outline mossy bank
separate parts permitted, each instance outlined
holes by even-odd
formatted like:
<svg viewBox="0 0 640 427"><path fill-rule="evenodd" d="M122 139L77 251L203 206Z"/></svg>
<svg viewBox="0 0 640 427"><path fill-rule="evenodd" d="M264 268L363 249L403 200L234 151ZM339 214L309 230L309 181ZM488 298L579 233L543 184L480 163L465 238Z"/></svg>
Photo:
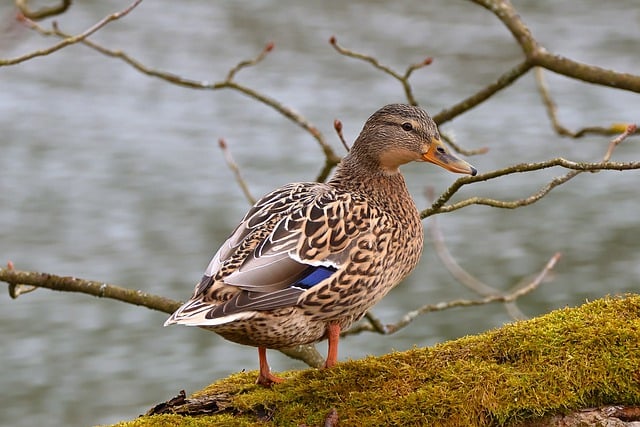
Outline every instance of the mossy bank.
<svg viewBox="0 0 640 427"><path fill-rule="evenodd" d="M561 309L531 320L516 322L480 335L466 337L435 346L341 363L329 370L310 370L285 372L286 382L267 389L254 385L256 372L238 374L217 382L191 396L196 401L205 401L219 413L203 416L167 414L141 417L118 425L129 427L153 426L270 425L278 426L321 425L330 409L336 408L340 426L368 425L428 425L475 426L508 425L583 408L612 404L640 405L640 296L628 295L623 297L601 299L578 307Z"/></svg>

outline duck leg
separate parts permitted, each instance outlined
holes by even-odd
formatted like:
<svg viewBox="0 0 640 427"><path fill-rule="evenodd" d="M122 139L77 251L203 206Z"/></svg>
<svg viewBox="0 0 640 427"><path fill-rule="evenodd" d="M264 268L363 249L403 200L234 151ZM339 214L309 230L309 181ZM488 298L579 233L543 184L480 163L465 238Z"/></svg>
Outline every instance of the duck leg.
<svg viewBox="0 0 640 427"><path fill-rule="evenodd" d="M328 347L328 351L327 358L324 365L325 368L329 368L335 365L337 361L338 351L338 345L340 334L341 329L339 324L335 323L330 323L327 329Z"/></svg>
<svg viewBox="0 0 640 427"><path fill-rule="evenodd" d="M271 373L267 360L266 355L266 347L258 347L259 359L259 363L260 371L256 383L265 387L271 387L275 383L280 383L284 381L282 378L277 377Z"/></svg>

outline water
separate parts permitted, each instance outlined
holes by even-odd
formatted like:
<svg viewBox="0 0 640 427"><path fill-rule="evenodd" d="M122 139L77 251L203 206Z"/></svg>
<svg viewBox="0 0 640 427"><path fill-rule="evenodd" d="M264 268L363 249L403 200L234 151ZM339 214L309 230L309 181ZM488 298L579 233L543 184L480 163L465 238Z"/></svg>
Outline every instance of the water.
<svg viewBox="0 0 640 427"><path fill-rule="evenodd" d="M309 135L268 108L231 90L202 91L180 88L139 73L115 59L106 58L82 46L74 46L52 55L0 70L0 261L12 260L18 269L43 271L118 284L184 300L216 249L248 207L216 145L220 136L227 141L255 196L289 181L314 179L321 167L323 153ZM342 119L347 139L354 139L366 118L381 105L403 100L400 84L365 64L337 55L326 41L334 34L344 46L375 55L397 70L432 55L436 62L411 78L417 98L432 114L474 92L522 59L508 33L489 12L466 2L406 2L394 5L336 1L310 4L263 2L145 2L127 18L101 29L94 39L110 47L123 49L150 66L196 79L220 81L234 63L257 54L269 40L277 49L259 66L242 71L236 79L294 108L318 126L338 153L344 153L332 129L333 118ZM92 425L132 418L183 390L192 391L232 372L257 368L256 352L202 331L183 327L161 328L165 314L87 296L41 290L15 300L0 296L3 350L0 354L0 424L15 426L46 425ZM607 295L637 291L640 275L640 220L637 214L637 171L583 174L533 206L509 212L475 206L438 218L452 253L467 270L493 286L504 290L540 269L555 251L564 253L552 281L521 300L520 307L528 316ZM551 130L530 74L489 102L444 126L467 148L491 147L489 154L469 160L481 171L560 156L576 160L598 160L606 150L607 138L560 139ZM612 69L637 73L640 55L640 15L632 0L607 3L584 1L579 6L549 1L518 4L522 15L542 44L555 52ZM343 341L341 360L434 343L499 326L510 319L501 305L428 314L392 337L361 335ZM547 74L562 120L569 128L622 121L640 122L639 95L584 84ZM428 245L419 269L374 310L389 323L421 304L474 296L451 278ZM476 195L512 199L529 195L562 170L553 170L468 186L457 198ZM53 43L25 30L11 28L11 9L2 7L1 57L10 57ZM127 2L76 3L59 21L63 30L78 33ZM420 208L429 206L422 195L427 184L442 192L456 177L436 168L414 163L403 168ZM615 161L639 160L638 137L629 139L614 153ZM303 367L273 352L269 355L274 371Z"/></svg>

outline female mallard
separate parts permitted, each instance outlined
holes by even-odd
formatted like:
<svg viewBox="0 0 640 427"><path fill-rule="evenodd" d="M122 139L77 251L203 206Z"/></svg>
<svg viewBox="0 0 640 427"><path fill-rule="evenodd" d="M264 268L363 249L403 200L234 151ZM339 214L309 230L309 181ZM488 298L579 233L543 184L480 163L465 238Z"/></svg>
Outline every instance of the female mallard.
<svg viewBox="0 0 640 427"><path fill-rule="evenodd" d="M382 108L368 119L350 151L338 166L333 178L327 183L294 183L286 185L266 195L253 206L213 258L190 299L168 318L164 326L176 323L209 329L234 342L258 347L260 371L257 383L267 386L282 380L271 373L266 358L266 348L284 348L328 339L328 352L325 368L336 364L339 335L385 295L415 268L422 252L423 234L419 214L397 167L412 161L429 161L453 172L475 175L477 171L472 166L450 153L440 140L436 124L421 108L393 103Z"/></svg>

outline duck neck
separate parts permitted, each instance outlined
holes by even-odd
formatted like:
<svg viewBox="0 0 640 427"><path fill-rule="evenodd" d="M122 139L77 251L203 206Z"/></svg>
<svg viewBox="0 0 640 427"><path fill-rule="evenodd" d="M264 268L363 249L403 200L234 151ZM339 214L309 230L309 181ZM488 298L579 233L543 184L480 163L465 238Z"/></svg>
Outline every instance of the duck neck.
<svg viewBox="0 0 640 427"><path fill-rule="evenodd" d="M391 171L386 171L369 159L359 159L349 153L341 162L338 166L333 177L329 182L331 185L351 191L361 193L374 200L387 204L395 200L408 201L413 205L412 199L408 191L404 178L399 170Z"/></svg>

